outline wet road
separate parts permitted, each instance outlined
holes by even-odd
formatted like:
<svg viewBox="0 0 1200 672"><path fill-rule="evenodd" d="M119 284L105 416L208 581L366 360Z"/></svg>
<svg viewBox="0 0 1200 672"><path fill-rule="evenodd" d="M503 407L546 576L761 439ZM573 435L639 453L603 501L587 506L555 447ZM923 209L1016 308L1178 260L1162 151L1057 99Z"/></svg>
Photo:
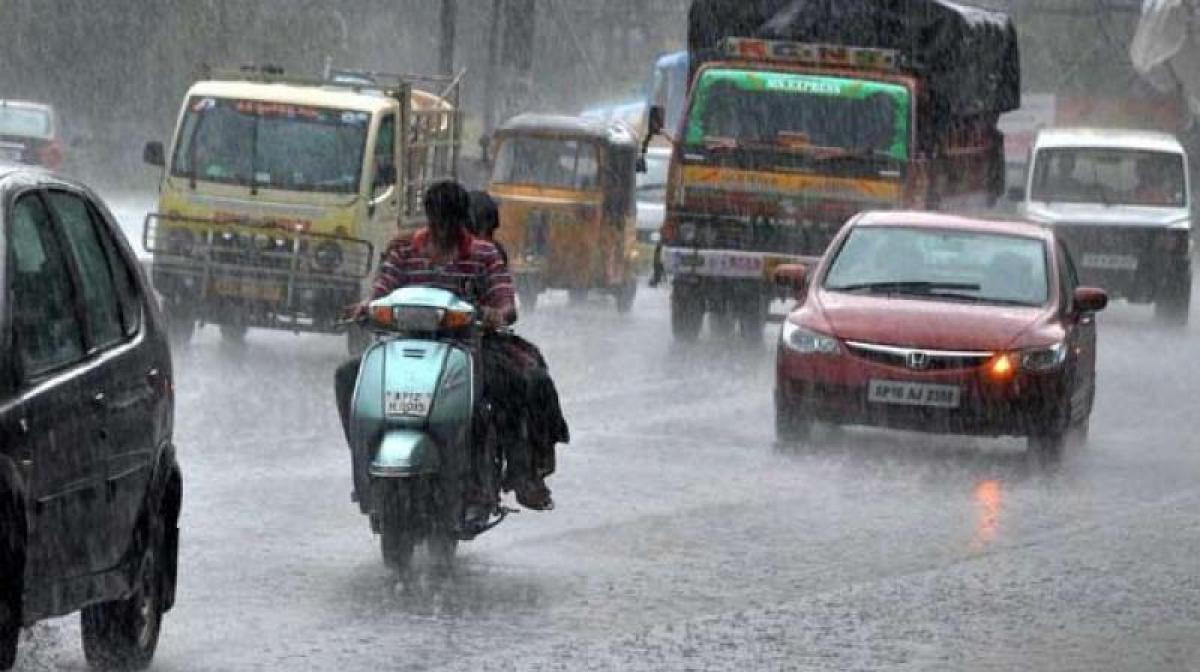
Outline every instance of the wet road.
<svg viewBox="0 0 1200 672"><path fill-rule="evenodd" d="M1196 330L1174 334L1154 330L1148 310L1119 306L1101 317L1100 394L1090 443L1053 467L1029 459L1018 441L948 439L853 429L823 436L822 447L795 453L774 448L771 401L774 331L759 349L705 342L686 348L670 344L665 292L644 292L631 316L619 317L607 300L576 308L557 296L522 322L522 332L542 344L562 390L575 441L560 454L560 474L551 480L559 508L551 513L521 513L484 538L461 547L459 567L449 578L423 571L413 583L400 586L379 559L377 542L349 499L348 464L331 401L330 378L345 349L335 338L252 332L245 347L225 347L211 328L178 354L177 443L186 478L179 602L166 621L154 670L892 669L1200 670L1200 382ZM75 617L39 625L26 635L19 669L84 669Z"/></svg>

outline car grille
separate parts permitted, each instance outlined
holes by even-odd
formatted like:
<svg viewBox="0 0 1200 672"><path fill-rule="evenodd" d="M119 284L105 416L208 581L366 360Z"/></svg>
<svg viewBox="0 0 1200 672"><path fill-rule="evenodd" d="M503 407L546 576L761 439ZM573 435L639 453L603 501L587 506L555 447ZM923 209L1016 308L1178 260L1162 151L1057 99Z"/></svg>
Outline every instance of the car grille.
<svg viewBox="0 0 1200 672"><path fill-rule="evenodd" d="M895 367L918 371L940 371L967 370L981 367L992 359L994 352L925 350L856 342L846 342L846 348L854 355L864 360Z"/></svg>

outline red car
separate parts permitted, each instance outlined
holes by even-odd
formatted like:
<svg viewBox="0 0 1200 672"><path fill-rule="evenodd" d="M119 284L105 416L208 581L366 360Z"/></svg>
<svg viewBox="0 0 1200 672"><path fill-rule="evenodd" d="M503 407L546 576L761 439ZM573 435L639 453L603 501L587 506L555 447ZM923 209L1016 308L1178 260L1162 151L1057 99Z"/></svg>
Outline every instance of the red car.
<svg viewBox="0 0 1200 672"><path fill-rule="evenodd" d="M887 427L945 434L1028 437L1031 450L1056 454L1073 431L1085 437L1095 396L1096 314L1107 306L1108 298L1103 290L1078 286L1077 273L1069 253L1051 231L1032 224L973 219L920 212L891 212L859 214L842 229L812 273L802 266L782 266L776 272L776 281L797 292L799 304L784 323L778 350L776 400L777 434L782 441L805 440L814 422Z"/></svg>
<svg viewBox="0 0 1200 672"><path fill-rule="evenodd" d="M63 166L64 148L59 136L58 122L54 111L50 106L38 103L4 100L0 100L0 162L36 165L57 171Z"/></svg>

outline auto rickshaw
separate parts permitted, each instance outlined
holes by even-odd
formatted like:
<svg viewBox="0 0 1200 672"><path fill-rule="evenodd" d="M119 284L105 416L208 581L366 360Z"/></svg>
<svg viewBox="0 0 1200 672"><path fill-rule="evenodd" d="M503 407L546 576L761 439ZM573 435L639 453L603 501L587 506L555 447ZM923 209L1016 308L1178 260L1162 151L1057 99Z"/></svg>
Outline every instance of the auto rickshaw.
<svg viewBox="0 0 1200 672"><path fill-rule="evenodd" d="M600 291L614 296L620 313L630 311L637 291L637 262L635 177L640 145L632 129L623 123L591 120L574 117L525 114L514 118L495 132L490 193L500 203L501 225L496 237L507 249L522 309L533 310L540 294L547 290L567 289L573 302L583 301L590 291Z"/></svg>

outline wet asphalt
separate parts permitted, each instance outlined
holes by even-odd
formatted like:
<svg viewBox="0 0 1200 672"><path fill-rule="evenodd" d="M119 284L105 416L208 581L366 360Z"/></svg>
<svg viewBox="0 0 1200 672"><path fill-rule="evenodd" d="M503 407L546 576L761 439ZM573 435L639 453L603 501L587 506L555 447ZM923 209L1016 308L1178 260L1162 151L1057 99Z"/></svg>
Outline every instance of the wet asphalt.
<svg viewBox="0 0 1200 672"><path fill-rule="evenodd" d="M815 447L787 451L774 444L771 398L776 328L757 347L705 339L691 347L674 345L669 334L666 291L643 290L631 315L619 316L611 302L598 296L579 306L553 295L519 329L542 346L562 392L574 440L560 452L559 473L550 480L558 506L552 513L519 513L480 540L462 545L456 570L445 576L420 562L414 580L402 583L381 563L377 540L350 500L349 465L332 402L332 370L346 355L342 339L252 331L244 346L226 346L212 327L177 354L177 441L185 482L178 603L164 625L155 670L885 670L1200 670L1200 390L1198 325L1180 333L1157 329L1149 309L1118 304L1100 318L1099 396L1089 443L1050 465L1026 455L1023 443L853 429L820 432ZM17 670L85 669L75 616L27 630Z"/></svg>

